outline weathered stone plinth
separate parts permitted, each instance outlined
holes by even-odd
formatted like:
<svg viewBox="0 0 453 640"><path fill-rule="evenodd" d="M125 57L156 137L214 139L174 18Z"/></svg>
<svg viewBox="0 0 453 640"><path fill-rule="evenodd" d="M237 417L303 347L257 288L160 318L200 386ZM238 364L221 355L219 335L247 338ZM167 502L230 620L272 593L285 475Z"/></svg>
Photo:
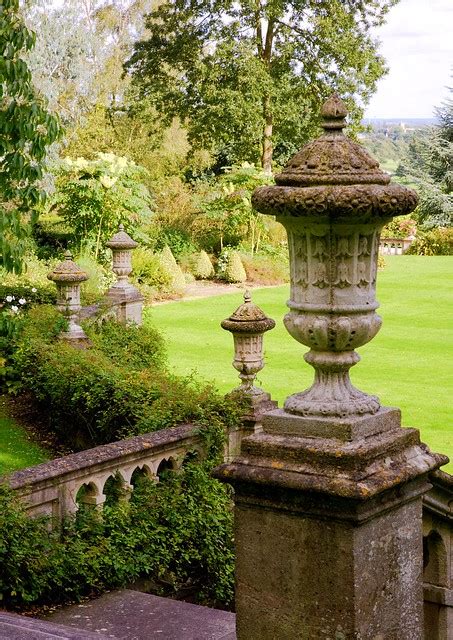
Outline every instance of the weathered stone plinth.
<svg viewBox="0 0 453 640"><path fill-rule="evenodd" d="M107 293L106 297L108 302L115 306L118 321L124 323L133 323L138 325L142 324L143 297L138 289L128 281L128 277L132 270L132 251L139 245L125 231L123 225L121 224L118 231L105 245L112 250L113 262L112 266L117 279Z"/></svg>
<svg viewBox="0 0 453 640"><path fill-rule="evenodd" d="M237 558L236 570L237 584L236 599L238 640L341 640L351 639L422 640L423 622L421 497L430 487L426 474L446 462L446 458L432 453L420 442L418 430L400 428L399 410L382 408L377 415L332 423L332 430L343 428L342 439L322 436L319 421L297 417L277 410L263 416L263 432L244 438L240 457L216 470L217 477L234 485ZM374 434L364 437L359 435L368 422L373 428ZM298 424L301 435L295 433Z"/></svg>

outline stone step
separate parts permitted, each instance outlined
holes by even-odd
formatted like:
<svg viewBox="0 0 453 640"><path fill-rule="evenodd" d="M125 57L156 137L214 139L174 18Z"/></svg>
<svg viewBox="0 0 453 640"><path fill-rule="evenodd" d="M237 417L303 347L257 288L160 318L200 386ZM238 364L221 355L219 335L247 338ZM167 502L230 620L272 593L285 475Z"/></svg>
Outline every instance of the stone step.
<svg viewBox="0 0 453 640"><path fill-rule="evenodd" d="M11 613L0 611L0 640L107 640L107 637L98 633L91 633L85 630L75 628L40 620Z"/></svg>
<svg viewBox="0 0 453 640"><path fill-rule="evenodd" d="M82 604L70 606L54 613L47 619L67 626L93 633L101 633L108 638L118 640L151 640L155 638L161 640L236 640L235 625L235 615L232 613L130 590L123 590L107 593L99 598Z"/></svg>

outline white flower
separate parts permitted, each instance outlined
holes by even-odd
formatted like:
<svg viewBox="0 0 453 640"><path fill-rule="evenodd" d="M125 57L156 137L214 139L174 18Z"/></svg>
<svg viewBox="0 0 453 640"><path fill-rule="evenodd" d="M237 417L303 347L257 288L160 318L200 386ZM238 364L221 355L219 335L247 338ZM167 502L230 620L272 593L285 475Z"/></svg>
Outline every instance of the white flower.
<svg viewBox="0 0 453 640"><path fill-rule="evenodd" d="M16 305L12 305L11 308L11 310L15 313L19 312L18 311L18 307Z"/></svg>
<svg viewBox="0 0 453 640"><path fill-rule="evenodd" d="M7 296L6 297L6 302L12 302L14 298L12 297L14 296L9 295Z"/></svg>
<svg viewBox="0 0 453 640"><path fill-rule="evenodd" d="M38 292L36 291L38 290L34 287L30 290L34 293Z"/></svg>
<svg viewBox="0 0 453 640"><path fill-rule="evenodd" d="M110 188L114 185L118 178L104 175L99 178L99 180L101 183L106 189Z"/></svg>
<svg viewBox="0 0 453 640"><path fill-rule="evenodd" d="M24 298L20 298L19 300L19 304L23 305L26 304L26 300Z"/></svg>

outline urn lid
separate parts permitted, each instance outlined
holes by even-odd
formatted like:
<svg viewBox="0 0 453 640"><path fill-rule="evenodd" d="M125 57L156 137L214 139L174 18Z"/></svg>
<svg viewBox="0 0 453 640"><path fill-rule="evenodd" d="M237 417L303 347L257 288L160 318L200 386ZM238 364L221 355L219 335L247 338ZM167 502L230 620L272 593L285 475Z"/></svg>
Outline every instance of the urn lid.
<svg viewBox="0 0 453 640"><path fill-rule="evenodd" d="M106 241L106 246L112 249L133 249L137 247L138 243L133 240L124 230L124 225L120 223L119 227L119 231L107 242Z"/></svg>
<svg viewBox="0 0 453 640"><path fill-rule="evenodd" d="M250 292L246 291L244 295L244 303L237 308L232 315L221 323L222 328L233 333L254 333L258 334L263 333L275 327L275 321L267 317L263 311L256 305L252 302Z"/></svg>
<svg viewBox="0 0 453 640"><path fill-rule="evenodd" d="M324 132L322 136L306 145L292 157L282 172L275 177L276 184L283 186L295 186L299 187L329 185L376 184L385 185L390 182L390 176L381 170L377 161L368 153L366 149L343 134L343 129L346 125L347 108L338 95L334 94L322 106L321 113Z"/></svg>
<svg viewBox="0 0 453 640"><path fill-rule="evenodd" d="M65 254L65 259L61 263L57 264L53 271L48 274L47 278L57 283L59 282L74 283L82 282L88 280L88 276L73 260L72 252L68 251Z"/></svg>

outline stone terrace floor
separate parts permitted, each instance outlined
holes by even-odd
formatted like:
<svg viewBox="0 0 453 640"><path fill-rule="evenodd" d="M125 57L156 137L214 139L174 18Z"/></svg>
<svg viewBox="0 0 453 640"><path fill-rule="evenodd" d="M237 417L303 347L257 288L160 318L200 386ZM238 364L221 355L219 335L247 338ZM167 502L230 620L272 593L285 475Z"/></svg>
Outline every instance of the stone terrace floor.
<svg viewBox="0 0 453 640"><path fill-rule="evenodd" d="M97 638L105 637L118 640L150 640L154 638L162 640L235 640L235 614L130 590L123 590L108 593L95 600L65 608L51 615L47 620L69 628L100 634Z"/></svg>

